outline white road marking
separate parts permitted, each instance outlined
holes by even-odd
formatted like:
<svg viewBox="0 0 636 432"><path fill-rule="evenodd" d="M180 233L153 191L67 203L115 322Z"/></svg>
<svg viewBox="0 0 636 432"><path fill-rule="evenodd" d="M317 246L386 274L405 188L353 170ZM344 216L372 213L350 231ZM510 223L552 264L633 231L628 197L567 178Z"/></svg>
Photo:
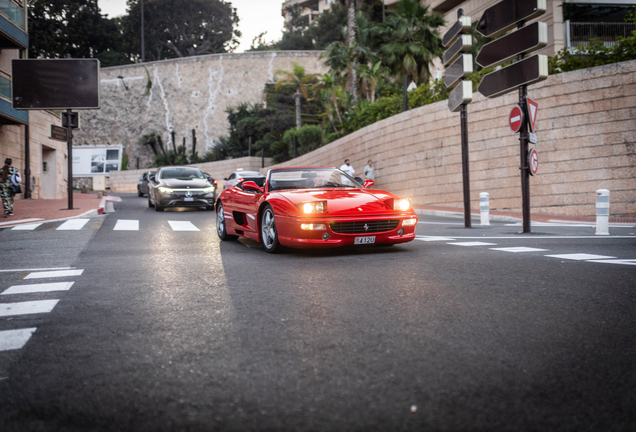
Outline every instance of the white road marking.
<svg viewBox="0 0 636 432"><path fill-rule="evenodd" d="M70 219L61 224L57 229L58 230L81 230L86 224L90 219Z"/></svg>
<svg viewBox="0 0 636 432"><path fill-rule="evenodd" d="M139 231L139 220L123 220L119 219L121 220L117 220L116 224L113 230L135 231Z"/></svg>
<svg viewBox="0 0 636 432"><path fill-rule="evenodd" d="M29 219L15 220L17 221L2 222L1 221L0 226L16 224L21 223L37 221L43 220L43 218L27 218Z"/></svg>
<svg viewBox="0 0 636 432"><path fill-rule="evenodd" d="M59 301L58 298L54 300L42 300L25 302L7 303L0 304L0 317L33 314L50 313Z"/></svg>
<svg viewBox="0 0 636 432"><path fill-rule="evenodd" d="M44 223L28 223L30 224L26 224L18 225L12 228L12 230L34 230L38 227Z"/></svg>
<svg viewBox="0 0 636 432"><path fill-rule="evenodd" d="M200 231L196 226L189 221L168 221L171 227L174 231Z"/></svg>
<svg viewBox="0 0 636 432"><path fill-rule="evenodd" d="M57 268L42 268L22 269L8 269L0 270L0 272L25 272L30 271L28 272L41 271L64 270L68 270L72 268L70 267L61 267Z"/></svg>
<svg viewBox="0 0 636 432"><path fill-rule="evenodd" d="M525 240L548 239L553 239L557 240L566 239L593 239L597 240L620 239L636 239L636 235L620 236L598 236L594 235L586 236L575 236L559 235L545 236L533 235L529 236L517 235L512 235L510 236L494 236L490 237L482 236L455 236L451 239L461 240L466 239L492 240L496 239L498 240L502 239L513 240Z"/></svg>
<svg viewBox="0 0 636 432"><path fill-rule="evenodd" d="M423 224L442 225L453 225L464 226L464 224L462 223L441 222L432 222L422 221L418 221L418 224Z"/></svg>
<svg viewBox="0 0 636 432"><path fill-rule="evenodd" d="M21 329L0 331L0 351L5 351L10 350L21 349L26 343L32 335L36 330L36 328L24 328L26 329Z"/></svg>
<svg viewBox="0 0 636 432"><path fill-rule="evenodd" d="M427 236L416 236L415 240L426 241L426 242L437 241L453 241L456 239L454 238L445 237Z"/></svg>
<svg viewBox="0 0 636 432"><path fill-rule="evenodd" d="M448 243L446 244L454 245L470 247L475 246L485 246L496 245L495 243L477 242L459 242L455 243Z"/></svg>
<svg viewBox="0 0 636 432"><path fill-rule="evenodd" d="M43 272L31 273L24 277L24 279L28 279L49 278L56 277L77 276L82 275L84 269L80 269L76 270L64 270Z"/></svg>
<svg viewBox="0 0 636 432"><path fill-rule="evenodd" d="M32 284L30 285L18 285L12 286L0 294L1 295L21 294L30 293L36 293L56 291L66 291L70 289L75 282L60 282L58 283Z"/></svg>
<svg viewBox="0 0 636 432"><path fill-rule="evenodd" d="M526 252L530 252L549 251L546 249L542 249L526 247L509 247L505 248L489 248L492 250L496 250L500 251L516 253Z"/></svg>
<svg viewBox="0 0 636 432"><path fill-rule="evenodd" d="M606 263L613 264L632 265L636 265L636 259L612 259L608 260L588 260L588 262Z"/></svg>
<svg viewBox="0 0 636 432"><path fill-rule="evenodd" d="M544 256L551 257L560 259L579 260L592 260L613 259L617 257L599 255L580 253L575 253L573 254L547 255Z"/></svg>

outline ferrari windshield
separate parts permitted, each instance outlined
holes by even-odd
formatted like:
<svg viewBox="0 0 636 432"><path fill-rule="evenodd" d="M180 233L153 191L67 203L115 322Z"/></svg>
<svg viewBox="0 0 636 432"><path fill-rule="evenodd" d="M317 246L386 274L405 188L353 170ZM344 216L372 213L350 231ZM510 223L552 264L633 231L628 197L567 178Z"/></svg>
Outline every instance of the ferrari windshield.
<svg viewBox="0 0 636 432"><path fill-rule="evenodd" d="M161 179L182 179L186 180L195 179L205 179L202 173L199 169L193 168L188 168L173 167L169 168L161 169Z"/></svg>
<svg viewBox="0 0 636 432"><path fill-rule="evenodd" d="M341 170L334 168L292 168L291 169L273 170L270 172L269 185L269 191L280 190L296 189L319 188L332 188L336 187L351 188L362 188L363 186Z"/></svg>

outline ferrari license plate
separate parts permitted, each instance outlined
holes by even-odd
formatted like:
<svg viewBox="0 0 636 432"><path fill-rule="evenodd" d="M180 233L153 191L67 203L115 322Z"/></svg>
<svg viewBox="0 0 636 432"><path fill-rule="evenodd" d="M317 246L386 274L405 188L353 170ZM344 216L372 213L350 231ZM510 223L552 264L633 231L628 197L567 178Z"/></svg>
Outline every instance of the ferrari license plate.
<svg viewBox="0 0 636 432"><path fill-rule="evenodd" d="M191 201L195 200L191 197L186 197L185 196L184 201L189 202L187 201Z"/></svg>
<svg viewBox="0 0 636 432"><path fill-rule="evenodd" d="M354 242L354 244L371 244L375 243L375 236L365 236L363 237L355 237Z"/></svg>

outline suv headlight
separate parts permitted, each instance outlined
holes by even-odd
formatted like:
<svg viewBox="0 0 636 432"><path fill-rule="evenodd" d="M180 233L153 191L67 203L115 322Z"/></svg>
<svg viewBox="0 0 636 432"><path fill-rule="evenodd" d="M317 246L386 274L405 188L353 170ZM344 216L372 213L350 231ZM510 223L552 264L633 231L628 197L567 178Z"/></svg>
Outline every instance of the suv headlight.
<svg viewBox="0 0 636 432"><path fill-rule="evenodd" d="M159 191L163 193L167 193L170 194L174 192L174 190L170 188L166 187L158 187Z"/></svg>
<svg viewBox="0 0 636 432"><path fill-rule="evenodd" d="M301 209L304 214L313 214L326 213L327 207L326 201L320 201L314 202L303 203L299 205Z"/></svg>
<svg viewBox="0 0 636 432"><path fill-rule="evenodd" d="M213 186L203 189L203 192L206 193L213 193L215 191L215 187Z"/></svg>
<svg viewBox="0 0 636 432"><path fill-rule="evenodd" d="M409 210L411 204L409 199L395 199L393 205L393 209L397 211L405 211Z"/></svg>

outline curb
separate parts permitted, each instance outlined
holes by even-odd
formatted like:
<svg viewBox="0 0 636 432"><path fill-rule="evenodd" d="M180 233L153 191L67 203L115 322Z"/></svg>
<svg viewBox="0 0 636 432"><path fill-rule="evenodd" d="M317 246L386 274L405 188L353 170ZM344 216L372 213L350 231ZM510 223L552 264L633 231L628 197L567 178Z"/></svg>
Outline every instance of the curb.
<svg viewBox="0 0 636 432"><path fill-rule="evenodd" d="M442 217L446 217L459 218L463 219L464 215L463 212L454 212L448 211L434 210L414 209L417 215L425 215ZM492 221L511 222L518 222L523 219L512 217L513 216L496 215L490 214L488 219ZM480 214L471 213L471 219L480 219Z"/></svg>

